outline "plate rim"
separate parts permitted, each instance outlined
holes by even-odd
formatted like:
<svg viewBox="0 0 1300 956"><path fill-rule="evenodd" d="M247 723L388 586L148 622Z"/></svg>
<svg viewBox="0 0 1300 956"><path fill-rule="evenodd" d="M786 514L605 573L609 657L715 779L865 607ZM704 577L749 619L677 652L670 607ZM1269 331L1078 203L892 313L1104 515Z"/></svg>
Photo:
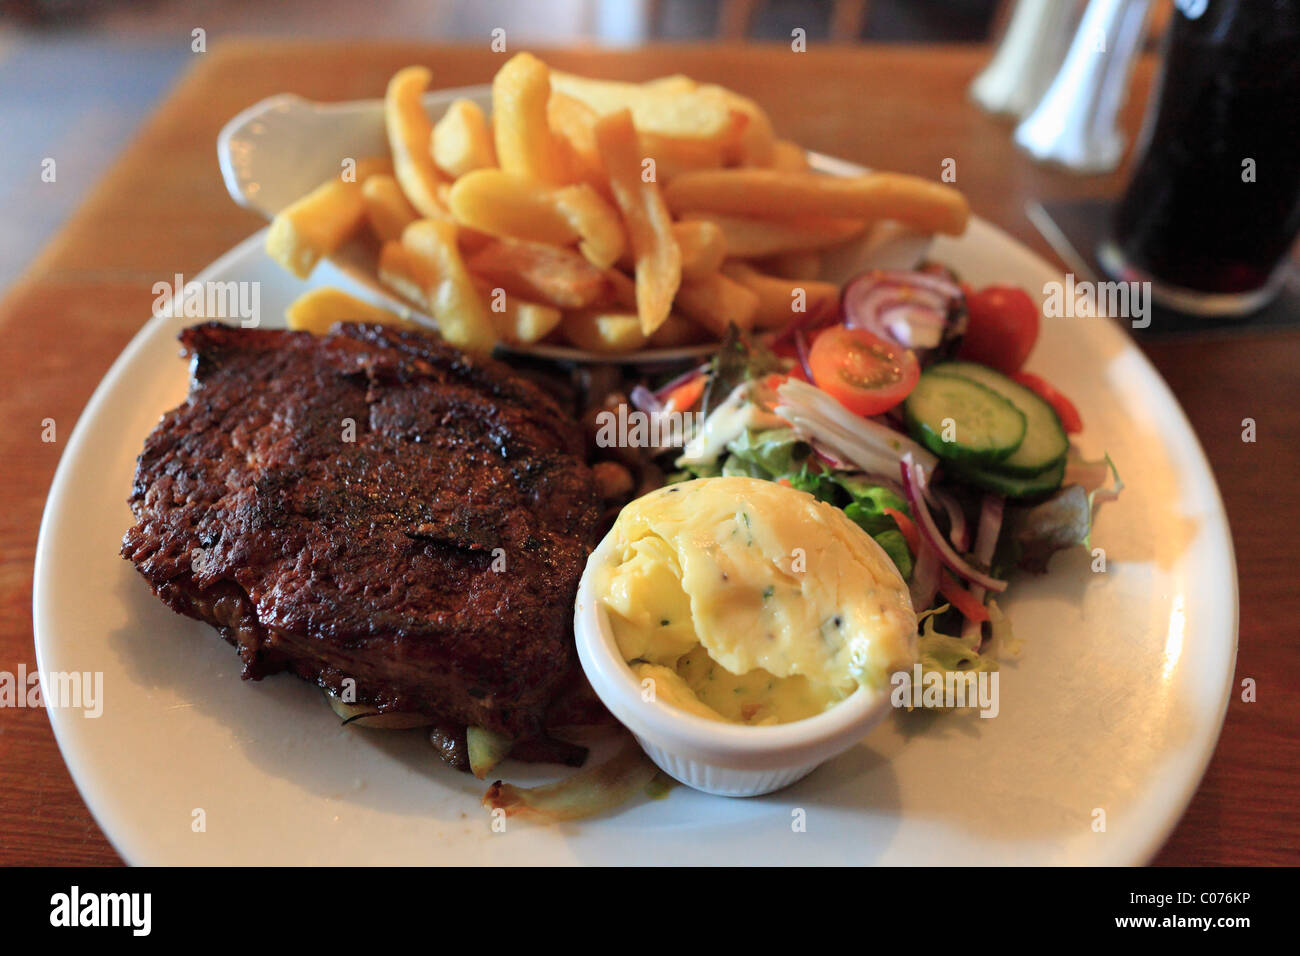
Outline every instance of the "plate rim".
<svg viewBox="0 0 1300 956"><path fill-rule="evenodd" d="M45 645L48 633L42 599L49 588L50 565L54 558L50 542L57 511L53 506L57 498L67 493L64 487L73 479L76 461L86 440L90 420L115 388L136 354L144 350L157 329L171 320L166 311L159 311L150 317L135 333L102 376L80 413L60 457L43 506L33 566L32 609L34 651L44 699ZM84 765L79 766L69 758L67 719L62 708L44 708L63 762L88 810L109 843L128 865L139 865L126 851L114 826L110 826L96 806L104 806L108 799L98 794L103 783L89 779ZM265 227L233 246L202 269L194 281L204 281L208 275L240 260L264 240Z"/></svg>

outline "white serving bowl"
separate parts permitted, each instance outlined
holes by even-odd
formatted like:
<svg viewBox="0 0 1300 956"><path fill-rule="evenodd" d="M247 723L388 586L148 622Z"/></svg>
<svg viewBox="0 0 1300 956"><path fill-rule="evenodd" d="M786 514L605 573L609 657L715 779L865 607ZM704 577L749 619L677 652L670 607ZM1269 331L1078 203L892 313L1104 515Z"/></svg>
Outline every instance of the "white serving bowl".
<svg viewBox="0 0 1300 956"><path fill-rule="evenodd" d="M590 556L580 583L575 604L575 635L579 659L589 682L608 710L629 729L651 760L676 780L705 793L737 797L763 795L793 784L820 765L861 741L890 710L889 691L861 688L820 715L784 724L758 727L707 720L660 701L644 699L640 681L622 657L596 583L601 569L618 562L613 535L607 535Z"/></svg>

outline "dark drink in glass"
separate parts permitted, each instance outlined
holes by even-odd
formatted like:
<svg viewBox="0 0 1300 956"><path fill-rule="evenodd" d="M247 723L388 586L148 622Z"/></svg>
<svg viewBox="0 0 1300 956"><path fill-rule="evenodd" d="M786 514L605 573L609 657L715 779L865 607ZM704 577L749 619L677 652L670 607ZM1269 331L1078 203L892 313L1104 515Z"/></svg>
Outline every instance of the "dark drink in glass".
<svg viewBox="0 0 1300 956"><path fill-rule="evenodd" d="M1143 131L1141 157L1114 217L1113 236L1101 249L1102 263L1119 278L1151 281L1154 298L1183 311L1202 314L1241 314L1264 305L1275 291L1289 250L1300 228L1300 0L1176 0L1161 73Z"/></svg>

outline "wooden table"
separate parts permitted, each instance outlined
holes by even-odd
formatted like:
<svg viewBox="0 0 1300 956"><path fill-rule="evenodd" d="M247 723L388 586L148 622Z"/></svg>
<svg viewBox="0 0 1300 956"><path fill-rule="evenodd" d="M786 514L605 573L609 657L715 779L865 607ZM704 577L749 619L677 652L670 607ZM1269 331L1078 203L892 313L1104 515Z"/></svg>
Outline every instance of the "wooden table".
<svg viewBox="0 0 1300 956"><path fill-rule="evenodd" d="M488 82L503 59L487 49L252 41L219 45L203 55L83 207L0 304L0 441L1 669L35 668L30 609L33 559L43 504L65 439L100 377L150 314L153 282L180 272L190 276L263 223L230 202L219 178L214 145L219 128L235 113L267 95L288 91L322 101L379 96L393 71L411 62L427 63L445 86ZM1232 522L1241 582L1239 677L1256 679L1259 701L1247 705L1234 696L1217 753L1186 815L1157 859L1172 864L1296 863L1300 839L1300 712L1292 697L1300 681L1300 592L1293 569L1300 567L1300 374L1300 332L1290 331L1148 343L1146 350L1182 402L1214 466ZM630 51L567 50L544 57L565 70L636 80L679 71L732 86L768 108L780 133L810 147L878 167L937 177L944 158L957 161L957 181L975 210L1048 258L1055 258L1023 214L1025 200L1115 195L1125 173L1087 179L1033 165L1012 147L1007 124L985 116L966 102L965 89L988 55L987 49L878 47L790 52L786 47L661 47ZM43 712L23 709L0 709L0 864L102 864L119 862L73 786ZM1154 69L1151 61L1140 62L1124 125L1135 131ZM1259 444L1242 446L1239 423L1246 416L1258 419ZM59 442L41 443L42 419L55 418Z"/></svg>

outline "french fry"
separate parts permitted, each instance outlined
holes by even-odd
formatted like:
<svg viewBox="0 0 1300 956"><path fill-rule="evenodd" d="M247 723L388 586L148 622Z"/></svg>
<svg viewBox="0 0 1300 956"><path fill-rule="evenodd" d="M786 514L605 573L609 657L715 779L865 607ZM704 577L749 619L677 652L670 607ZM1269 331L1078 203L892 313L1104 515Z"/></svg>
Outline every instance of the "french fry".
<svg viewBox="0 0 1300 956"><path fill-rule="evenodd" d="M361 190L366 217L374 234L382 242L400 239L403 230L419 216L407 200L395 178L387 173L369 176L362 184Z"/></svg>
<svg viewBox="0 0 1300 956"><path fill-rule="evenodd" d="M575 251L557 246L510 239L499 239L492 242L471 256L467 264L471 272L484 279L493 287L503 288L509 294L517 295L525 299L567 309L583 308L608 299L611 292L610 282L604 271L595 267Z"/></svg>
<svg viewBox="0 0 1300 956"><path fill-rule="evenodd" d="M493 236L468 226L457 224L449 212L443 216L435 217L458 225L458 243L463 255L472 255L496 240Z"/></svg>
<svg viewBox="0 0 1300 956"><path fill-rule="evenodd" d="M699 88L695 80L683 74L673 74L642 82L641 86L645 89L670 95L691 93Z"/></svg>
<svg viewBox="0 0 1300 956"><path fill-rule="evenodd" d="M970 214L965 198L948 186L901 174L873 173L844 178L814 174L800 145L777 137L769 117L755 101L716 84L701 84L679 73L638 84L589 79L550 69L530 53L509 58L493 80L491 119L470 99L455 100L435 125L420 102L432 76L424 67L407 67L392 78L385 98L385 120L393 161L389 175L371 170L351 191L328 183L281 214L268 237L268 252L302 276L366 220L381 242L379 280L432 315L449 341L482 351L498 340L520 346L558 336L585 350L617 355L647 347L676 348L723 336L729 327L773 329L786 325L801 307L815 311L837 302L838 289L818 280L824 252L859 238L873 223L884 221L925 232L961 233ZM344 300L322 296L320 305L305 299L293 323L320 330L335 316L359 311Z"/></svg>
<svg viewBox="0 0 1300 956"><path fill-rule="evenodd" d="M783 328L799 315L805 313L815 314L837 302L839 297L839 287L831 283L809 280L790 280L763 274L746 263L731 260L722 267L723 274L743 285L758 296L758 306L753 317L754 325L761 329Z"/></svg>
<svg viewBox="0 0 1300 956"><path fill-rule="evenodd" d="M758 260L755 264L761 272L787 279L816 279L821 275L822 255L817 249L782 253Z"/></svg>
<svg viewBox="0 0 1300 956"><path fill-rule="evenodd" d="M672 230L680 251L682 275L683 279L702 277L720 270L727 255L725 238L718 224L708 220L684 220L673 223ZM636 265L631 250L626 250L617 263L620 268L631 270Z"/></svg>
<svg viewBox="0 0 1300 956"><path fill-rule="evenodd" d="M806 151L796 143L788 140L776 140L773 145L772 160L769 165L776 170L790 172L801 172L810 169Z"/></svg>
<svg viewBox="0 0 1300 956"><path fill-rule="evenodd" d="M525 300L508 294L501 288L491 288L483 279L476 279L476 286L487 305L498 335L504 341L513 345L530 344L541 340L558 326L563 314L558 308Z"/></svg>
<svg viewBox="0 0 1300 956"><path fill-rule="evenodd" d="M676 348L699 343L708 337L702 328L696 323L677 313L672 313L658 329L650 336L648 344L656 348Z"/></svg>
<svg viewBox="0 0 1300 956"><path fill-rule="evenodd" d="M412 221L419 218L431 218L452 223L458 226L458 244L464 254L472 254L494 240L493 236L456 220L449 208L447 200L453 183L442 182L438 184L437 195L439 207L432 216L423 217L416 213Z"/></svg>
<svg viewBox="0 0 1300 956"><path fill-rule="evenodd" d="M430 148L433 127L420 98L431 81L432 73L426 68L412 65L397 72L389 82L385 98L385 124L397 180L411 205L423 216L434 217L444 210L437 197L438 186L443 179L434 162Z"/></svg>
<svg viewBox="0 0 1300 956"><path fill-rule="evenodd" d="M497 237L512 237L533 242L565 246L576 242L581 237L558 207L554 197L555 190L535 180L493 169L483 169L461 176L453 185L448 195L448 204L454 217L458 222Z"/></svg>
<svg viewBox="0 0 1300 956"><path fill-rule="evenodd" d="M631 111L634 126L639 132L690 139L723 141L734 135L736 128L732 107L719 96L659 85L643 85L625 82L590 79L558 71L551 71L551 88L584 103L603 118L626 109Z"/></svg>
<svg viewBox="0 0 1300 956"><path fill-rule="evenodd" d="M675 306L680 313L704 326L717 338L722 338L732 323L744 332L752 329L759 306L759 296L747 287L721 273L715 273L703 278L683 281L676 295Z"/></svg>
<svg viewBox="0 0 1300 956"><path fill-rule="evenodd" d="M476 170L496 166L496 156L491 132L482 109L473 100L457 99L450 104L442 118L433 127L431 145L434 162L439 169L454 179Z"/></svg>
<svg viewBox="0 0 1300 956"><path fill-rule="evenodd" d="M750 101L741 100L752 107L752 111L743 107L739 110L747 116L748 122L743 128L727 158L742 166L774 166L778 157L777 142L769 119L765 113Z"/></svg>
<svg viewBox="0 0 1300 956"><path fill-rule="evenodd" d="M399 240L384 242L381 248L378 267L378 278L382 284L431 315L431 306L428 295L437 278L428 263L403 246ZM470 254L472 244L467 244L466 237L467 229L460 229L460 246L462 256ZM482 236L483 240L489 243L493 241L490 237ZM475 232L474 237L483 235Z"/></svg>
<svg viewBox="0 0 1300 956"><path fill-rule="evenodd" d="M679 222L710 222L722 231L727 256L739 258L754 258L823 248L840 244L861 235L866 230L866 223L860 220L807 217L784 220L772 220L708 213L686 213Z"/></svg>
<svg viewBox="0 0 1300 956"><path fill-rule="evenodd" d="M672 230L672 223L656 182L643 180L638 140L631 113L627 109L599 119L595 127L596 138L610 179L610 186L622 215L635 261L637 308L643 334L649 336L666 320L681 281L681 254Z"/></svg>
<svg viewBox="0 0 1300 956"><path fill-rule="evenodd" d="M880 172L851 177L840 177L765 169L724 169L684 173L665 186L664 199L675 214L698 211L788 220L794 210L801 215L896 220L921 230L956 235L964 230L969 214L968 202L960 192L947 186L910 175Z"/></svg>
<svg viewBox="0 0 1300 956"><path fill-rule="evenodd" d="M266 250L271 258L300 278L308 277L320 259L333 253L364 221L365 211L360 182L374 174L390 168L385 160L370 159L358 162L353 179L332 178L276 214L267 235Z"/></svg>
<svg viewBox="0 0 1300 956"><path fill-rule="evenodd" d="M756 102L721 86L706 84L698 88L701 95L718 97L734 112L744 117L745 122L739 126L738 134L733 136L728 143L725 158L726 162L732 165L765 167L774 165L776 139L770 119Z"/></svg>
<svg viewBox="0 0 1300 956"><path fill-rule="evenodd" d="M673 224L673 232L680 250L682 275L684 279L699 278L719 271L727 254L726 240L721 228L715 222L700 221L681 221Z"/></svg>
<svg viewBox="0 0 1300 956"><path fill-rule="evenodd" d="M609 302L620 309L636 311L637 305L637 292L635 280L618 268L611 268L604 271L609 283Z"/></svg>
<svg viewBox="0 0 1300 956"><path fill-rule="evenodd" d="M592 187L583 182L556 190L553 199L556 207L580 237L578 248L585 258L599 269L609 268L619 259L627 246L627 236L618 212Z"/></svg>
<svg viewBox="0 0 1300 956"><path fill-rule="evenodd" d="M431 307L428 294L437 282L437 277L428 263L413 253L398 240L384 241L380 251L378 267L379 282L408 301L431 314Z"/></svg>
<svg viewBox="0 0 1300 956"><path fill-rule="evenodd" d="M456 220L489 234L563 246L577 242L583 255L598 268L608 268L622 253L627 242L618 213L594 190L585 184L556 188L494 169L471 172L457 180L447 198Z"/></svg>
<svg viewBox="0 0 1300 956"><path fill-rule="evenodd" d="M635 351L644 347L648 337L643 333L639 316L636 312L584 309L565 313L560 326L562 334L575 347L593 352L606 353L619 353Z"/></svg>
<svg viewBox="0 0 1300 956"><path fill-rule="evenodd" d="M565 173L547 118L547 106L551 88L548 67L530 53L523 52L515 55L498 70L492 83L493 127L496 149L500 167L504 172L538 180L551 186L564 183Z"/></svg>
<svg viewBox="0 0 1300 956"><path fill-rule="evenodd" d="M426 263L435 280L427 293L429 307L443 337L452 344L470 351L490 352L497 339L494 323L467 270L458 246L456 224L444 220L422 219L413 223L404 231L401 242L404 247Z"/></svg>
<svg viewBox="0 0 1300 956"><path fill-rule="evenodd" d="M410 324L394 313L361 300L336 288L322 287L304 293L294 300L286 310L286 324L291 331L306 331L320 336L327 333L334 324L344 322L363 322L390 325L403 328Z"/></svg>
<svg viewBox="0 0 1300 956"><path fill-rule="evenodd" d="M643 156L655 159L656 179L665 182L683 173L694 170L719 168L723 165L728 143L723 140L707 140L673 137L651 133L640 133L639 137L640 147Z"/></svg>
<svg viewBox="0 0 1300 956"><path fill-rule="evenodd" d="M552 91L547 107L548 123L565 172L565 181L572 183L585 183L595 189L605 198L612 201L608 180L595 138L594 125L599 117L587 105L556 91Z"/></svg>

